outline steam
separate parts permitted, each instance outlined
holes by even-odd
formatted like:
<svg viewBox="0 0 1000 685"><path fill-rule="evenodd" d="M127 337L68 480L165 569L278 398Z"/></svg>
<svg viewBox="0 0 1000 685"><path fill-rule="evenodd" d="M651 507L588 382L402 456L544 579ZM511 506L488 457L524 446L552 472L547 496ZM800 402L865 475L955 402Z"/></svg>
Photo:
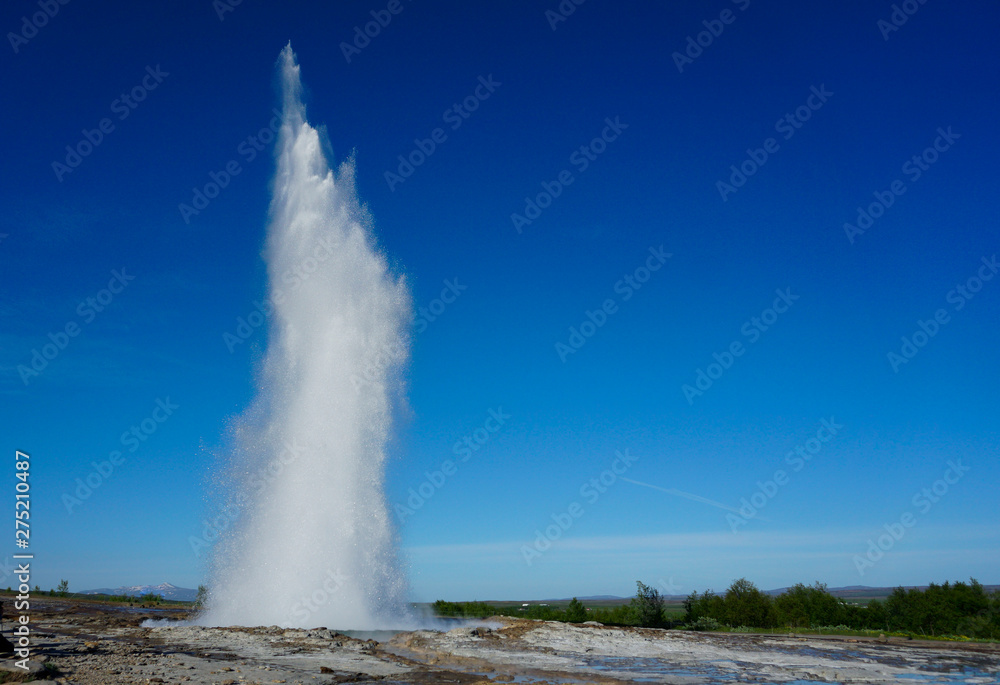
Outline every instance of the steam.
<svg viewBox="0 0 1000 685"><path fill-rule="evenodd" d="M198 622L207 625L272 625L367 630L398 626L404 622L405 583L396 556L396 540L384 493L384 470L395 405L402 393L401 367L408 359L411 298L404 280L392 274L385 258L375 250L370 219L356 197L353 160L345 161L334 174L325 158L319 134L305 119L300 70L289 44L279 57L284 102L266 248L271 311L266 356L257 375L257 397L233 427L233 453L225 483L229 501L241 514L215 549L207 610Z"/></svg>

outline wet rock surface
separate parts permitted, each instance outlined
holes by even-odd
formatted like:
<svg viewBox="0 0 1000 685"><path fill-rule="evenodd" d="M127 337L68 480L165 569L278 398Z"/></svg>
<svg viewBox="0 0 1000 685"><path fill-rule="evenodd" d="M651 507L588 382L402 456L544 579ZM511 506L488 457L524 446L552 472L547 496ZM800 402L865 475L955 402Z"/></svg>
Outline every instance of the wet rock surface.
<svg viewBox="0 0 1000 685"><path fill-rule="evenodd" d="M184 625L185 612L136 610L114 605L53 599L34 604L33 662L46 666L25 679L86 685L147 685L151 683L243 684L382 683L618 683L622 682L699 683L791 683L814 682L863 683L1000 683L1000 645L965 644L855 638L708 634L495 618L446 631L407 631L383 642L352 637L327 628L300 630L271 627L208 628ZM161 620L153 628L140 625L149 618Z"/></svg>

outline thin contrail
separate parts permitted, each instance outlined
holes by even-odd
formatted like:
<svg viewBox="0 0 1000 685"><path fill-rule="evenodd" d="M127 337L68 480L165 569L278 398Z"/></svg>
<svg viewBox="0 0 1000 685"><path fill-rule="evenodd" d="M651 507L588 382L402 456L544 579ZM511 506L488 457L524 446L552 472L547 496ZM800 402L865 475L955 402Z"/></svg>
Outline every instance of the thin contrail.
<svg viewBox="0 0 1000 685"><path fill-rule="evenodd" d="M737 509L704 497L694 494L685 492L675 489L668 489L622 477L621 480L638 485L647 487L665 492L669 494L689 499L706 504L732 512L743 517L742 513ZM751 517L768 522L767 518L756 515Z"/></svg>

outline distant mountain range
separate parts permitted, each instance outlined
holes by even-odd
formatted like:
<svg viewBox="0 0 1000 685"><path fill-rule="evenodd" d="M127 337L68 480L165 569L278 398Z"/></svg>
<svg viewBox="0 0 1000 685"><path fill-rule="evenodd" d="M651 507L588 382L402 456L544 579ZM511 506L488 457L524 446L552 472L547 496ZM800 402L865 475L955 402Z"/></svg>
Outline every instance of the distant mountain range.
<svg viewBox="0 0 1000 685"><path fill-rule="evenodd" d="M605 600L609 600L624 599L618 596L608 595L596 595L594 596L579 597L578 599L582 601L586 600L588 601Z"/></svg>
<svg viewBox="0 0 1000 685"><path fill-rule="evenodd" d="M161 595L164 599L182 601L195 601L197 594L197 589L183 588L165 582L157 585L143 585L114 588L100 588L79 593L85 595L94 595L98 594L140 596L151 593ZM892 587L875 587L856 585L827 589L832 595L843 598L879 598L886 597L896 588ZM611 595L597 595L577 598L583 601L616 601L627 602L630 598ZM665 600L679 602L684 600L688 595L663 595ZM778 596L790 588L779 588L764 591L767 595ZM570 598L561 599L533 600L533 603L544 602L568 602ZM988 592L1000 590L1000 585L984 585L984 589ZM913 588L926 589L926 586L903 586L907 589ZM716 589L716 593L725 593L725 588Z"/></svg>
<svg viewBox="0 0 1000 685"><path fill-rule="evenodd" d="M856 598L881 598L888 597L896 587L878 587L857 585L827 588L828 592L834 596L845 599ZM577 598L582 601L611 601L618 600L625 602L631 598L609 595L597 595ZM791 588L788 587L762 591L767 595L776 596L782 594ZM689 595L669 595L663 594L663 598L667 601L683 601ZM1000 589L1000 585L983 585L984 590L989 593ZM560 602L569 601L570 597L563 599L538 600L542 602ZM906 589L916 588L924 591L928 586L902 586ZM718 594L725 594L726 588L713 589Z"/></svg>
<svg viewBox="0 0 1000 685"><path fill-rule="evenodd" d="M94 595L98 594L115 595L140 596L152 593L159 595L168 600L193 601L197 595L197 590L178 587L165 582L157 585L144 585L113 588L100 588L79 593L85 595Z"/></svg>

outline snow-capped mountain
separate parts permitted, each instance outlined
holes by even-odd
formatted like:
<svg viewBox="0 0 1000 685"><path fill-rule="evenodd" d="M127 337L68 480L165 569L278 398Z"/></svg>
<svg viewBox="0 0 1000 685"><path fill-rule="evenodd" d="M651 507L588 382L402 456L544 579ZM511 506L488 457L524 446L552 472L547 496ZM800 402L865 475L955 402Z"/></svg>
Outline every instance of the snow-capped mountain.
<svg viewBox="0 0 1000 685"><path fill-rule="evenodd" d="M119 587L114 589L108 588L100 588L80 593L83 594L98 594L119 595L140 596L151 593L161 595L164 599L184 601L193 601L197 595L197 590L178 587L166 582L157 585L146 585Z"/></svg>

